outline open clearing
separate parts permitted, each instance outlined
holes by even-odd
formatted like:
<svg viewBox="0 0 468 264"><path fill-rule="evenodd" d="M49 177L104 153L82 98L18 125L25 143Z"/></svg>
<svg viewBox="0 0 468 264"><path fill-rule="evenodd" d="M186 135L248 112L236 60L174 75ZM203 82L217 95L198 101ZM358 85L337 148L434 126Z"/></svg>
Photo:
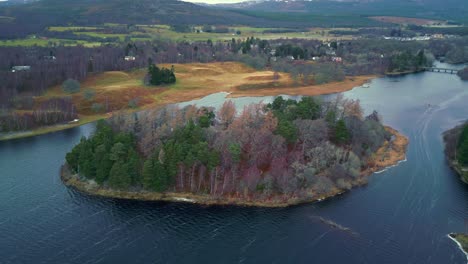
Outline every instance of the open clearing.
<svg viewBox="0 0 468 264"><path fill-rule="evenodd" d="M80 125L111 116L112 112L122 110L131 112L160 107L169 104L193 100L218 92L229 92L231 97L253 96L306 95L312 96L346 91L365 83L376 76L366 76L348 77L343 81L317 85L301 86L295 85L289 74L281 73L274 77L274 71L258 71L243 64L234 62L174 64L177 82L172 85L157 87L144 86L143 80L147 69L139 69L131 71L113 71L93 75L82 82L80 92L72 95L64 93L60 86L52 87L46 94L35 98L36 102L55 97L71 96L78 110L80 121L76 123L52 126L30 131L2 136L0 140L36 135L61 130ZM101 110L97 112L95 108L96 104L101 106ZM167 68L172 66L171 64L160 65Z"/></svg>
<svg viewBox="0 0 468 264"><path fill-rule="evenodd" d="M316 95L341 92L363 84L374 76L347 77L345 81L316 85L303 86L295 84L288 73L280 73L275 77L274 71L258 71L243 64L234 62L219 62L211 63L174 64L177 82L171 85L157 87L145 86L143 80L147 69L140 69L126 72L120 71L107 72L94 75L81 82L81 92L71 95L80 115L97 115L92 108L93 104L99 104L104 107L110 112L130 108L130 102L136 103L132 108L141 109L197 99L218 92L230 92L232 97L247 96L260 96L285 94L296 95ZM51 89L43 96L37 98L38 101L55 96L68 96L62 91L60 85ZM170 68L173 64L163 64L158 66Z"/></svg>

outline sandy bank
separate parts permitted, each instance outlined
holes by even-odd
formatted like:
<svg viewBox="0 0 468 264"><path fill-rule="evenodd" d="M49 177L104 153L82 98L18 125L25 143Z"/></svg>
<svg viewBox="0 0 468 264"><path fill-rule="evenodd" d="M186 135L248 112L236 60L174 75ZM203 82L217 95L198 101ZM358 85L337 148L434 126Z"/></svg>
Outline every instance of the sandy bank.
<svg viewBox="0 0 468 264"><path fill-rule="evenodd" d="M334 82L318 85L291 87L257 89L245 90L241 90L234 88L229 92L231 92L230 97L241 97L252 96L256 97L261 96L275 96L284 94L285 95L294 95L315 96L320 95L337 93L344 92L351 90L364 84L377 77L378 76L372 75L364 76L347 77L344 81L338 82Z"/></svg>

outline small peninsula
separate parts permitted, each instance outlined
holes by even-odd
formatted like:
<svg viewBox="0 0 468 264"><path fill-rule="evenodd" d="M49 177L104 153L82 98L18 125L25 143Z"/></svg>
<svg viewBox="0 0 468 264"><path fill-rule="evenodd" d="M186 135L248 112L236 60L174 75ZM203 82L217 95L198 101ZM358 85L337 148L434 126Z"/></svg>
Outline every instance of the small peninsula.
<svg viewBox="0 0 468 264"><path fill-rule="evenodd" d="M298 101L277 97L272 104L254 104L247 106L238 114L233 101L226 101L218 111L212 108L190 106L180 109L174 106L132 114L117 115L105 121L98 122L96 133L89 138L84 138L66 157L66 162L61 171L61 178L66 185L88 194L106 197L126 199L185 202L213 205L231 205L281 207L326 199L367 183L368 177L373 173L404 160L408 139L393 129L382 125L381 118L377 112L364 117L359 101L351 100L339 96L330 102L325 102L313 97L304 97Z"/></svg>

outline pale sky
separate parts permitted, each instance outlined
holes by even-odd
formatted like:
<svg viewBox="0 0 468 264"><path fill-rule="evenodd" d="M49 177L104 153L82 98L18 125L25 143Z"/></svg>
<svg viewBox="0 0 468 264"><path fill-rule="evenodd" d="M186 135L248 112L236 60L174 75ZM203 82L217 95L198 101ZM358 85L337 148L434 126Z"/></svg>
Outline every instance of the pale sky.
<svg viewBox="0 0 468 264"><path fill-rule="evenodd" d="M244 0L182 0L187 2L204 3L212 4L219 3L236 3L246 1Z"/></svg>

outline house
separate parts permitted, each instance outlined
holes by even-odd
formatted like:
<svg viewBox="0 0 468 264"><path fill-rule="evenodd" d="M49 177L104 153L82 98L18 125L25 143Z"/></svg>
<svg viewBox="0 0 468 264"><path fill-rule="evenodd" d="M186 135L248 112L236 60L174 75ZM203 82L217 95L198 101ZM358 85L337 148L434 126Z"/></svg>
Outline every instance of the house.
<svg viewBox="0 0 468 264"><path fill-rule="evenodd" d="M27 71L31 70L31 66L13 66L11 70L11 72L26 71Z"/></svg>
<svg viewBox="0 0 468 264"><path fill-rule="evenodd" d="M136 57L134 56L126 56L124 57L125 61L135 61L136 59Z"/></svg>
<svg viewBox="0 0 468 264"><path fill-rule="evenodd" d="M332 56L332 61L338 63L342 63L343 59L342 61L342 57L338 57L334 56L333 58Z"/></svg>

